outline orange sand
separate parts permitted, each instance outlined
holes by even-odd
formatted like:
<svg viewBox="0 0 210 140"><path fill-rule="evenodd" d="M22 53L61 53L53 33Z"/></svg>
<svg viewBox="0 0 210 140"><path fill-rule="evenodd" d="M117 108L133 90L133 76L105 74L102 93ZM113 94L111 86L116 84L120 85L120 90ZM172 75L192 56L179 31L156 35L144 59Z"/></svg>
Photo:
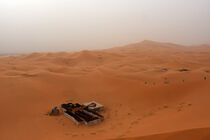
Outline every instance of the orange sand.
<svg viewBox="0 0 210 140"><path fill-rule="evenodd" d="M122 47L93 51L84 51L73 53L35 53L28 55L0 57L0 104L1 108L0 123L0 139L5 140L73 140L82 140L86 139L97 140L113 139L118 140L122 139L129 140L178 140L206 140L210 139L210 114L209 110L210 104L210 46L206 45L187 47L169 43L161 43L149 41L143 41L143 42ZM45 115L54 106L68 101L81 103L94 100L104 105L106 109L102 114L105 116L105 121L98 125L89 127L85 126L77 126L70 120L64 116L52 117ZM182 69L187 69L187 71L182 71Z"/></svg>

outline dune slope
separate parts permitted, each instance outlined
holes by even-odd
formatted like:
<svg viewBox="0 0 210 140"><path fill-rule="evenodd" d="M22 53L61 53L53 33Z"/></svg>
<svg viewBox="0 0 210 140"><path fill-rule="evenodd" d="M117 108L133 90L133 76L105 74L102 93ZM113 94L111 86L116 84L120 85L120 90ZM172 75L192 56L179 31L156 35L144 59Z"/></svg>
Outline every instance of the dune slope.
<svg viewBox="0 0 210 140"><path fill-rule="evenodd" d="M196 129L186 130L174 132L162 134L153 135L149 136L139 137L133 138L129 138L117 139L120 140L155 140L153 139L158 140L199 140L210 139L210 128L198 128Z"/></svg>

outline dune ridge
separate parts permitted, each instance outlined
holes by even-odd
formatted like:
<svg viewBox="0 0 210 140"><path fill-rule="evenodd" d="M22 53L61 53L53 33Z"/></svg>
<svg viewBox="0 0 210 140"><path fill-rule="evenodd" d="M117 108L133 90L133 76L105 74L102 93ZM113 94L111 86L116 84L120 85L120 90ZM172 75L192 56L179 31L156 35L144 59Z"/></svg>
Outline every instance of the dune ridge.
<svg viewBox="0 0 210 140"><path fill-rule="evenodd" d="M210 128L195 128L193 129L180 131L172 132L161 134L156 134L148 136L138 137L133 138L129 138L115 139L116 140L155 140L153 139L158 140L189 140L187 139L194 140L205 140L210 139Z"/></svg>

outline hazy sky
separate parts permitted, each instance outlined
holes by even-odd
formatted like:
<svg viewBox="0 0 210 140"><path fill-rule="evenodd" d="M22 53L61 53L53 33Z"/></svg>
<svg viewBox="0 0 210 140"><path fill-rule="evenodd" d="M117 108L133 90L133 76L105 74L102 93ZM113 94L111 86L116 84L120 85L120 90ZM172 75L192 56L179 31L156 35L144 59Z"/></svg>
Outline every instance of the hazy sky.
<svg viewBox="0 0 210 140"><path fill-rule="evenodd" d="M210 44L210 0L0 0L0 53L17 53L39 51L72 51L84 49L98 49L127 44L141 41L145 39L150 40L172 42L182 44Z"/></svg>

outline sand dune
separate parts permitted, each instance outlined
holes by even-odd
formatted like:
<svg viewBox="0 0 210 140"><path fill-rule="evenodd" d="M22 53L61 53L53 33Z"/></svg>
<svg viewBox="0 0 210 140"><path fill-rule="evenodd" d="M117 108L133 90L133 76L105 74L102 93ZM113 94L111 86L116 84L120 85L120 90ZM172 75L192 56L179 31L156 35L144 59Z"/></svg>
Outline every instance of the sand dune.
<svg viewBox="0 0 210 140"><path fill-rule="evenodd" d="M54 53L35 53L28 55L12 56L0 58L0 101L1 108L0 123L0 138L6 140L46 139L61 140L74 139L78 140L89 139L95 140L102 139L119 139L123 138L130 139L160 140L187 139L209 140L210 115L208 108L210 104L209 100L210 96L209 92L210 88L210 45L192 46L183 46L170 43L164 43L149 41L144 41L139 43L104 50L86 51L67 53L68 52ZM105 121L98 125L89 127L85 126L77 126L71 121L63 115L56 117L47 116L46 113L53 107L67 101L82 103L93 100L98 101L107 108L103 113L105 117Z"/></svg>
<svg viewBox="0 0 210 140"><path fill-rule="evenodd" d="M141 137L132 138L128 138L118 139L119 140L155 140L153 139L158 140L189 140L187 139L192 140L199 140L210 139L210 128L198 128L196 129L186 130L174 132L167 133L163 134L159 134L147 136Z"/></svg>

